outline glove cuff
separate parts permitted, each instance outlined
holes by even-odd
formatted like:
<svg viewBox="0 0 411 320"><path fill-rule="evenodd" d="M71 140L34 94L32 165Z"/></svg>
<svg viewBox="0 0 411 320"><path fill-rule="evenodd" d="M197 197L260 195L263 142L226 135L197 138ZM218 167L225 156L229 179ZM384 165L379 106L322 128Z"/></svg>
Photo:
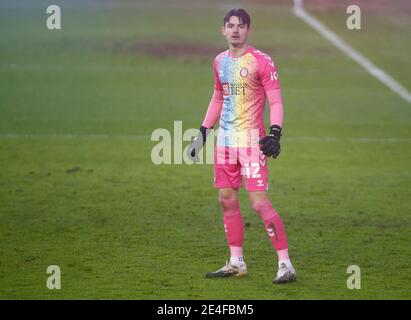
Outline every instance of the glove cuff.
<svg viewBox="0 0 411 320"><path fill-rule="evenodd" d="M272 136L277 137L279 139L282 135L282 128L280 126L276 125L272 125L270 128L270 132L269 135Z"/></svg>
<svg viewBox="0 0 411 320"><path fill-rule="evenodd" d="M201 126L199 130L202 136L202 139L203 145L205 144L206 140L207 137L210 132L210 130L214 127L209 128L203 127L205 126Z"/></svg>

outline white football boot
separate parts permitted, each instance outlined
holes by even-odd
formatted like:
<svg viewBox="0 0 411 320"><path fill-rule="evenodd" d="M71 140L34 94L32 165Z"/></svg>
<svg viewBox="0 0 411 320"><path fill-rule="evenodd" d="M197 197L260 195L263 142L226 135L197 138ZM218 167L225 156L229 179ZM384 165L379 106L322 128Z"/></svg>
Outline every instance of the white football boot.
<svg viewBox="0 0 411 320"><path fill-rule="evenodd" d="M228 277L232 276L239 277L243 277L247 275L247 268L245 262L241 262L238 266L233 264L229 261L227 261L225 266L214 272L210 272L206 273L205 277L207 278Z"/></svg>
<svg viewBox="0 0 411 320"><path fill-rule="evenodd" d="M282 284L291 282L295 281L297 276L295 270L292 265L291 265L287 267L285 263L281 263L276 276L273 280L273 284Z"/></svg>

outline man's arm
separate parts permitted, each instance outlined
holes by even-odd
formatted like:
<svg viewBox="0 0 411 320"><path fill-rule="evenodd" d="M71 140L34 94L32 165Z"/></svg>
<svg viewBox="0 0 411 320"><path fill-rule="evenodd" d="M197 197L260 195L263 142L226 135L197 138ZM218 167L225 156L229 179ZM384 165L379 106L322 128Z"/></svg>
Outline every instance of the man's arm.
<svg viewBox="0 0 411 320"><path fill-rule="evenodd" d="M220 116L223 103L223 89L218 76L218 57L215 58L213 64L214 86L214 91L211 100L209 104L208 109L203 122L199 130L198 134L188 148L187 153L188 158L195 162L199 161L198 155L201 149L206 142L206 139L208 135Z"/></svg>
<svg viewBox="0 0 411 320"><path fill-rule="evenodd" d="M213 66L214 90L205 118L202 125L207 128L212 128L220 116L223 103L223 90L218 74L218 56L214 59Z"/></svg>
<svg viewBox="0 0 411 320"><path fill-rule="evenodd" d="M208 109L203 122L202 126L206 127L207 128L212 128L215 124L219 118L221 113L223 102L223 92L215 89L214 90L211 100L209 104Z"/></svg>
<svg viewBox="0 0 411 320"><path fill-rule="evenodd" d="M281 151L280 141L284 115L281 91L279 81L278 72L273 62L267 58L262 69L260 77L270 105L270 130L269 135L260 140L260 148L266 156L272 156L273 158L277 158Z"/></svg>
<svg viewBox="0 0 411 320"><path fill-rule="evenodd" d="M204 145L206 143L206 139L208 135L220 116L223 103L223 95L221 91L215 89L207 110L203 123L199 130L198 134L190 145L187 152L188 158L195 162L199 161L198 155L201 149Z"/></svg>
<svg viewBox="0 0 411 320"><path fill-rule="evenodd" d="M276 125L280 127L284 126L283 125L283 120L284 116L283 107L282 97L280 88L276 88L278 89L273 89L267 92L266 93L270 107L270 124L272 125Z"/></svg>

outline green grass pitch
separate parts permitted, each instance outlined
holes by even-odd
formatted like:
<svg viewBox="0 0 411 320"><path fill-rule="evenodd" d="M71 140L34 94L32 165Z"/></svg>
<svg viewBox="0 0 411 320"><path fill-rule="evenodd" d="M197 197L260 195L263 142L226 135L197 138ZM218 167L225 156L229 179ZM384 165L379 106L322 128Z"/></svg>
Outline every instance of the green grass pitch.
<svg viewBox="0 0 411 320"><path fill-rule="evenodd" d="M250 206L245 189L240 192L241 209L247 226L244 246L249 276L242 279L204 279L204 273L221 267L229 255L213 180L213 165L153 165L150 156L155 143L150 140L151 133L160 127L172 131L174 121L182 121L184 130L200 126L212 92L212 59L227 46L218 29L225 9L218 2L166 1L143 2L121 1L60 1L62 12L62 30L49 31L46 27L48 1L2 1L0 8L0 299L395 299L411 299L410 245L411 241L411 105L380 83L291 13L291 1L271 5L266 1L244 1L251 15L253 31L249 43L271 54L279 67L285 110L285 123L281 157L270 162L270 197L285 223L292 259L300 278L294 283L277 287L271 284L276 268L277 260L261 222ZM411 51L409 14L395 7L383 14L378 8L364 8L362 30L350 31L345 28L346 9L332 8L321 10L308 2L308 10L354 47L411 90ZM48 265L58 265L61 269L61 290L49 290L46 286ZM361 267L361 290L349 290L346 284L350 264Z"/></svg>

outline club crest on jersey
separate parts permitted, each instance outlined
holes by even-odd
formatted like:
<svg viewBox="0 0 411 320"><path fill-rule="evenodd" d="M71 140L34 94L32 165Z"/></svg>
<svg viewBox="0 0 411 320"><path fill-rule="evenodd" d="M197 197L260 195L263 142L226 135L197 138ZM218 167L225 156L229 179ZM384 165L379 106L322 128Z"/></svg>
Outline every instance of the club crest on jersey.
<svg viewBox="0 0 411 320"><path fill-rule="evenodd" d="M240 71L240 75L243 77L246 77L248 74L248 69L244 67L244 69L243 67Z"/></svg>

